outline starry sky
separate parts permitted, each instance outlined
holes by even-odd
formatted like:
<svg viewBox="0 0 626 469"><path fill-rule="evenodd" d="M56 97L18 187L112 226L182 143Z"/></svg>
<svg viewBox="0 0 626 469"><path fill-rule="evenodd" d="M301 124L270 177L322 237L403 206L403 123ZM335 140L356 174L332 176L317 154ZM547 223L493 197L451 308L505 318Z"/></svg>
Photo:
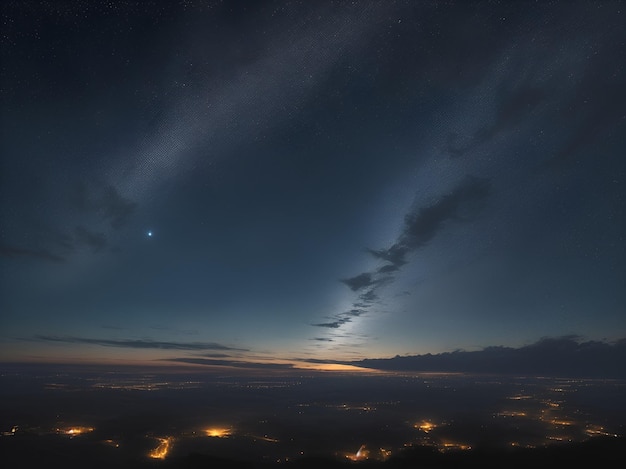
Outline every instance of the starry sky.
<svg viewBox="0 0 626 469"><path fill-rule="evenodd" d="M153 363L168 359L211 364L272 366L480 349L490 346L520 347L546 337L576 336L589 340L614 341L626 336L626 5L622 2L340 1L180 2L8 2L3 2L1 50L0 263L0 358L5 361Z"/></svg>

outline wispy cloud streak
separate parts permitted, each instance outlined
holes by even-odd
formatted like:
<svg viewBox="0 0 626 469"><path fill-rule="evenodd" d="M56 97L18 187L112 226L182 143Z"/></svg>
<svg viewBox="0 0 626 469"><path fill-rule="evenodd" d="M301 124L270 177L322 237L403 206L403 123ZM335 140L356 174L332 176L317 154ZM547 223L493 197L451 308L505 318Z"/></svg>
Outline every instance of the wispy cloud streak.
<svg viewBox="0 0 626 469"><path fill-rule="evenodd" d="M472 220L477 210L476 203L485 199L490 194L490 183L488 179L468 176L451 191L432 204L409 212L405 217L402 233L390 248L377 250L369 249L370 254L377 258L388 262L391 264L383 267L383 271L398 268L407 262L406 257L412 252L422 247L432 240L441 230L446 222L451 220L460 221ZM370 283L375 283L376 279L371 279Z"/></svg>
<svg viewBox="0 0 626 469"><path fill-rule="evenodd" d="M313 326L330 329L338 329L358 317L368 313L379 297L377 290L381 287L394 281L394 274L409 262L409 257L412 253L425 246L436 237L448 222L468 222L476 217L484 201L490 194L490 179L468 176L456 185L452 190L429 205L416 206L406 214L401 232L394 243L388 248L365 250L373 257L386 263L372 271L364 272L352 277L339 280L354 292L359 293L350 310L330 317L331 321L312 324Z"/></svg>
<svg viewBox="0 0 626 469"><path fill-rule="evenodd" d="M34 338L25 340L31 340L47 342L56 342L78 344L98 345L108 347L113 347L143 349L182 350L198 351L201 350L217 350L248 351L245 349L235 348L212 342L182 342L160 341L137 339L128 339L124 340L112 339L98 339L81 337L67 336L36 335Z"/></svg>
<svg viewBox="0 0 626 469"><path fill-rule="evenodd" d="M161 361L165 361L190 364L199 365L210 366L229 367L251 369L278 370L287 370L295 368L292 364L286 363L269 363L251 362L232 360L225 360L201 358L173 358L161 360Z"/></svg>

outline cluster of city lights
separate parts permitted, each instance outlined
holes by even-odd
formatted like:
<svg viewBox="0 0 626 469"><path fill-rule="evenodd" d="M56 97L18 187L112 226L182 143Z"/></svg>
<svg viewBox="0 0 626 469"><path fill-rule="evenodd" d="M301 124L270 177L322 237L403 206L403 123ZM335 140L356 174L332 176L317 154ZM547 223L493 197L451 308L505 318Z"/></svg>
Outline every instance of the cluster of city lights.
<svg viewBox="0 0 626 469"><path fill-rule="evenodd" d="M72 438L85 433L89 433L94 431L94 427L80 426L73 426L75 427L61 428L56 429L57 433L67 435Z"/></svg>
<svg viewBox="0 0 626 469"><path fill-rule="evenodd" d="M414 423L414 428L418 429L426 433L430 432L432 430L437 427L437 425L428 420L424 420L415 424Z"/></svg>
<svg viewBox="0 0 626 469"><path fill-rule="evenodd" d="M529 430L520 437L511 433L512 438L505 440L506 434L502 434L502 443L512 447L534 448L560 442L580 441L599 436L621 437L613 429L581 419L585 414L570 407L563 393L571 392L570 387L549 388L553 394L540 393L530 394L528 390L521 390L508 397L507 405L503 408L493 409L491 414L496 426L507 425ZM219 451L224 448L228 451L241 444L254 443L257 451L263 451L263 458L273 458L278 462L288 462L291 458L303 456L307 450L306 444L299 446L297 434L285 443L285 448L278 444L285 438L280 434L274 434L271 418L257 420L263 427L255 426L249 429L244 425L218 417L177 432L149 433L143 435L152 443L151 450L141 449L141 457L162 460L170 458L178 452L184 453L187 445ZM454 436L455 419L439 420L432 411L427 414L414 415L404 422L407 439L391 449L395 452L403 447L428 447L441 453L472 450L473 441L470 434L468 441L458 441ZM96 423L83 420L68 421L84 425L68 425L66 420L47 426L12 425L1 429L0 437L13 437L17 434L46 436L66 440L94 432L95 428L83 424ZM391 456L392 450L378 447L389 443L365 441L359 448L348 447L334 453L336 457L354 462L383 461ZM300 414L310 412L309 408L322 407L336 411L382 412L386 406L400 405L399 401L380 402L371 401L335 404L329 403L300 403L295 410ZM113 448L128 447L126 441L114 435L97 436L97 443ZM75 439L71 445L94 441L97 434ZM264 382L254 382L252 386L271 386ZM231 441L216 441L231 437ZM129 382L124 385L136 386ZM195 440L188 443L187 438Z"/></svg>
<svg viewBox="0 0 626 469"><path fill-rule="evenodd" d="M352 461L363 461L371 459L378 460L385 460L391 456L392 452L384 448L379 448L371 452L366 445L361 445L356 453L351 453L345 454L346 458Z"/></svg>
<svg viewBox="0 0 626 469"><path fill-rule="evenodd" d="M161 438L156 438L159 442L158 446L154 449L148 454L149 457L155 459L165 459L170 451L173 444L174 438L172 437L163 437Z"/></svg>

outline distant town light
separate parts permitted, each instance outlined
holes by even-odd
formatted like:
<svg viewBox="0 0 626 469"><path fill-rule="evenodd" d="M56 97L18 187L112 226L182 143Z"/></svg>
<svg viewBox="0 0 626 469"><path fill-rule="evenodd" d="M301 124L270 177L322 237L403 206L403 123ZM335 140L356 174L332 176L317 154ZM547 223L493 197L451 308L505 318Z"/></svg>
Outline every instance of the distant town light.
<svg viewBox="0 0 626 469"><path fill-rule="evenodd" d="M233 433L231 428L225 427L211 427L204 430L205 434L210 437L223 438L225 438L229 436Z"/></svg>

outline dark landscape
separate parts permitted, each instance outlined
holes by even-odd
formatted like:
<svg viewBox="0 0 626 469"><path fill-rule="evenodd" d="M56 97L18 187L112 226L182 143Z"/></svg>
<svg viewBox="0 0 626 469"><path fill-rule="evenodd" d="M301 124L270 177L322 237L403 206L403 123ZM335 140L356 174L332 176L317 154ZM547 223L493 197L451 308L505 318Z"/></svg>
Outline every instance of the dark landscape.
<svg viewBox="0 0 626 469"><path fill-rule="evenodd" d="M245 376L193 370L177 371L159 369L149 372L128 368L14 366L3 366L1 386L1 454L12 467L190 467L362 467L457 467L460 463L494 468L503 463L512 467L548 467L555 463L583 461L597 467L617 457L623 451L626 416L626 380L613 379L553 378L506 375L384 372L356 374L315 373Z"/></svg>

